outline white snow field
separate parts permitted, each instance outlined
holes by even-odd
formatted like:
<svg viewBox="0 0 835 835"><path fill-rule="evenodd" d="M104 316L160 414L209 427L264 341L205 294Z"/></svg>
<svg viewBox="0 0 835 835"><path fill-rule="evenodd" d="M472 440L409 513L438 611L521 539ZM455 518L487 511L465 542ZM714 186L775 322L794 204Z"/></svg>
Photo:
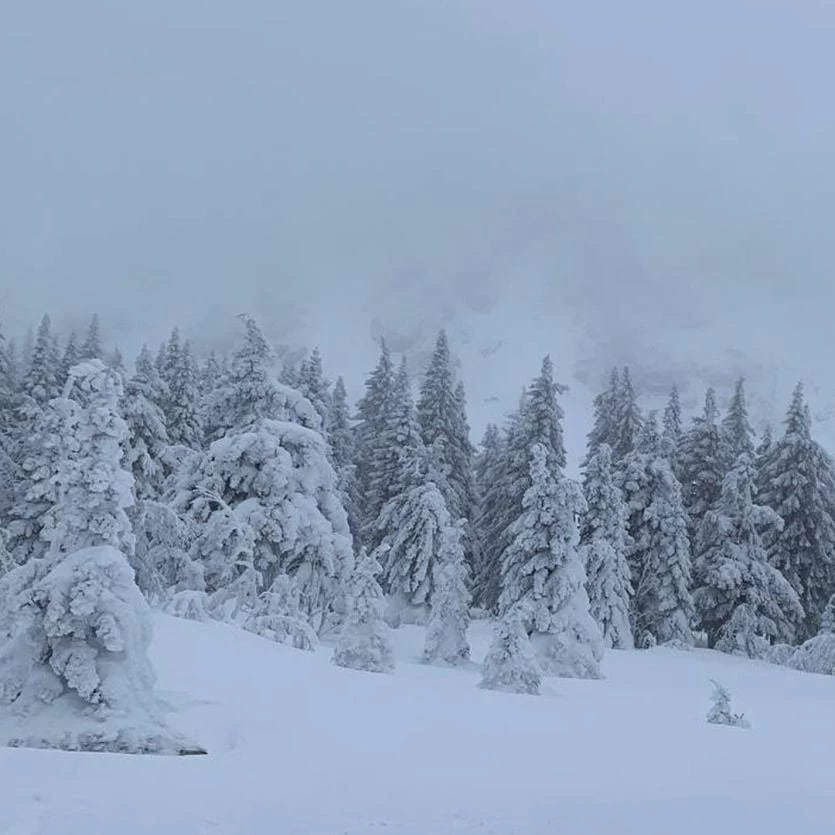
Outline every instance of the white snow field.
<svg viewBox="0 0 835 835"><path fill-rule="evenodd" d="M607 653L604 662L605 681L547 680L541 697L481 691L478 667L448 669L421 665L422 629L404 626L394 634L399 666L393 675L356 672L332 666L330 646L313 653L290 649L227 625L199 623L156 615L153 651L161 694L172 707L171 724L209 747L210 756L186 758L0 749L0 832L12 835L117 833L282 835L494 833L693 835L752 832L779 835L833 832L832 752L835 748L835 678L811 675L706 651L655 650ZM752 722L750 730L706 724L712 677L730 689L734 709ZM489 643L491 625L477 621L471 628L474 658L480 661Z"/></svg>

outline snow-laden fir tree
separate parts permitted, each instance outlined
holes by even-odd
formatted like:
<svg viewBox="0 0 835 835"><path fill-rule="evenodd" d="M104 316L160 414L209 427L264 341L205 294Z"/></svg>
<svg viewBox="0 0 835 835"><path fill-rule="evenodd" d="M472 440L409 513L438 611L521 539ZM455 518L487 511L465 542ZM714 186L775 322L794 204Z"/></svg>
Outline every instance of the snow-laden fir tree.
<svg viewBox="0 0 835 835"><path fill-rule="evenodd" d="M384 433L393 401L395 381L395 373L391 356L385 341L381 339L381 352L377 364L365 382L365 392L358 404L357 449L356 457L359 492L361 499L362 525L364 530L371 530L383 506L392 495L389 483L384 473L391 455Z"/></svg>
<svg viewBox="0 0 835 835"><path fill-rule="evenodd" d="M683 500L688 517L691 536L695 538L697 528L704 514L718 502L725 471L725 459L714 390L710 387L706 393L703 414L694 418L691 426L682 437L677 452L677 462Z"/></svg>
<svg viewBox="0 0 835 835"><path fill-rule="evenodd" d="M200 417L198 394L198 371L188 342L181 342L179 332L176 328L172 333L165 347L158 370L165 386L165 402L160 404L163 409L166 427L171 443L190 449L200 449L203 441L203 430Z"/></svg>
<svg viewBox="0 0 835 835"><path fill-rule="evenodd" d="M662 441L669 458L674 473L679 476L677 454L683 433L683 426L682 409L679 392L677 386L673 385L663 414L662 427Z"/></svg>
<svg viewBox="0 0 835 835"><path fill-rule="evenodd" d="M438 485L442 492L449 511L454 520L465 519L464 544L468 565L473 571L476 550L470 521L473 517L476 498L473 465L474 450L470 442L463 385L456 382L446 333L442 330L438 336L435 348L423 379L417 404L417 416L422 440L432 459L435 471L438 475Z"/></svg>
<svg viewBox="0 0 835 835"><path fill-rule="evenodd" d="M753 499L755 472L750 454L743 453L723 481L722 492L716 508L707 512L700 524L695 548L696 560L694 600L699 627L707 634L709 646L725 651L761 656L769 643L776 641L791 641L803 615L799 599L789 583L777 569L768 563L760 532L769 528L780 529L783 521L769 508L756 505Z"/></svg>
<svg viewBox="0 0 835 835"><path fill-rule="evenodd" d="M100 323L98 314L93 314L86 335L85 339L79 350L78 355L79 361L95 359L99 359L104 360L104 354L100 332Z"/></svg>
<svg viewBox="0 0 835 835"><path fill-rule="evenodd" d="M787 414L784 434L762 458L758 478L758 501L772 508L784 521L783 529L767 538L769 560L786 578L799 596L805 617L797 636L801 641L817 634L822 613L835 589L835 466L831 457L811 436L811 421L802 386L798 384Z"/></svg>
<svg viewBox="0 0 835 835"><path fill-rule="evenodd" d="M133 539L125 509L133 502L132 478L120 463L127 427L118 413L121 379L96 359L73 367L63 397L52 400L47 407L62 426L61 454L55 479L59 489L49 534L50 551L7 573L0 581L0 634L5 638L0 649L0 699L17 719L10 745L134 753L183 753L194 748L167 729L153 691L154 675L147 655L152 631L148 607L134 581L126 552L132 548Z"/></svg>
<svg viewBox="0 0 835 835"><path fill-rule="evenodd" d="M599 663L603 654L603 641L598 627L589 613L589 601L585 588L586 577L577 549L578 535L576 517L585 511L585 503L579 486L559 472L555 475L548 462L548 452L544 444L536 444L531 448L530 485L522 501L522 513L511 527L512 540L502 556L502 590L499 602L500 610L506 612L522 600L530 606L533 633L532 640L544 672L565 677L595 678L600 676Z"/></svg>
<svg viewBox="0 0 835 835"><path fill-rule="evenodd" d="M136 495L139 500L160 498L164 476L163 461L165 450L169 443L164 414L160 405L164 400L164 389L147 347L143 346L136 362L134 376L126 383L122 405L122 413L127 423L128 433L126 444L126 462L134 477Z"/></svg>
<svg viewBox="0 0 835 835"><path fill-rule="evenodd" d="M626 558L628 536L626 510L621 491L616 482L612 464L610 447L604 443L588 461L585 470L583 485L587 508L582 517L580 555L585 567L591 615L600 627L605 645L610 648L630 649L635 645L629 620L629 605L632 592L629 565Z"/></svg>
<svg viewBox="0 0 835 835"><path fill-rule="evenodd" d="M433 586L430 599L430 615L428 623L423 655L425 662L458 665L469 661L470 647L467 638L469 622L469 605L471 596L468 587L468 571L462 541L462 532L460 523L456 525L449 524L444 531L441 544L433 570Z"/></svg>
<svg viewBox="0 0 835 835"><path fill-rule="evenodd" d="M339 376L335 382L327 418L326 433L333 465L336 472L341 496L348 518L349 528L353 538L355 552L358 552L361 542L361 505L357 475L357 440L343 378Z"/></svg>
<svg viewBox="0 0 835 835"><path fill-rule="evenodd" d="M594 400L594 420L592 429L588 436L587 453L583 466L585 467L590 459L596 454L601 445L606 444L611 448L617 443L618 437L617 429L618 409L620 394L620 371L615 367L611 372L607 388L597 394Z"/></svg>
<svg viewBox="0 0 835 835"><path fill-rule="evenodd" d="M714 688L711 700L712 705L707 715L707 723L723 725L745 728L751 727L742 714L734 714L731 709L731 698L727 689L715 680L711 680Z"/></svg>
<svg viewBox="0 0 835 835"><path fill-rule="evenodd" d="M475 523L476 532L481 545L480 558L474 577L474 599L476 603L492 613L496 610L501 588L501 560L503 523L508 507L505 497L505 439L496 425L490 424L486 429L475 464L475 475L479 500Z"/></svg>
<svg viewBox="0 0 835 835"><path fill-rule="evenodd" d="M633 634L639 647L672 641L692 643L693 604L690 590L691 559L687 528L687 520L682 501L681 488L665 455L655 420L652 414L645 423L636 449L622 461L620 484L628 512L628 531L631 542L627 551L632 580L633 596L631 618Z"/></svg>
<svg viewBox="0 0 835 835"><path fill-rule="evenodd" d="M313 651L319 645L317 636L300 606L299 591L294 579L285 574L280 574L275 579L270 589L261 594L261 604L244 623L246 629L261 636L297 649Z"/></svg>
<svg viewBox="0 0 835 835"><path fill-rule="evenodd" d="M31 356L23 381L23 393L32 401L39 406L43 406L50 400L58 395L63 381L59 382L60 364L55 347L51 329L51 321L49 315L44 315L38 329Z"/></svg>
<svg viewBox="0 0 835 835"><path fill-rule="evenodd" d="M835 594L833 594L829 600L821 618L819 634L835 634Z"/></svg>
<svg viewBox="0 0 835 835"><path fill-rule="evenodd" d="M231 362L229 373L213 396L210 410L215 439L204 452L190 458L179 475L175 507L196 527L190 555L204 566L206 587L218 617L243 618L259 607L259 593L270 588L278 575L289 574L298 586L301 609L318 634L337 616L353 561L350 533L324 436L309 424L318 425L318 418L310 403L297 392L276 381L273 370L274 354L253 320L245 320L246 338Z"/></svg>
<svg viewBox="0 0 835 835"><path fill-rule="evenodd" d="M615 461L620 461L634 449L643 424L643 420L632 381L629 367L623 367L616 393L614 418L615 422L612 452Z"/></svg>
<svg viewBox="0 0 835 835"><path fill-rule="evenodd" d="M299 368L294 386L313 406L319 416L322 427L326 426L328 421L328 415L331 404L330 382L325 378L321 354L318 348L314 348L310 356L303 361Z"/></svg>
<svg viewBox="0 0 835 835"><path fill-rule="evenodd" d="M395 661L388 627L383 618L385 602L377 577L380 571L380 564L364 550L361 550L353 573L348 600L348 612L333 655L333 662L339 666L362 671L387 673L394 669Z"/></svg>
<svg viewBox="0 0 835 835"><path fill-rule="evenodd" d="M744 378L740 378L737 382L727 411L721 422L720 431L726 470L732 468L740 456L745 455L753 458L755 452L754 431L749 418L745 394Z"/></svg>
<svg viewBox="0 0 835 835"><path fill-rule="evenodd" d="M69 335L65 346L61 361L61 380L66 379L69 374L70 369L81 360L81 351L77 344L76 334L73 330Z"/></svg>
<svg viewBox="0 0 835 835"><path fill-rule="evenodd" d="M524 601L510 608L501 618L497 624L493 641L483 663L480 687L492 690L533 695L538 694L541 686L542 672L529 637L529 632L533 618L526 601Z"/></svg>

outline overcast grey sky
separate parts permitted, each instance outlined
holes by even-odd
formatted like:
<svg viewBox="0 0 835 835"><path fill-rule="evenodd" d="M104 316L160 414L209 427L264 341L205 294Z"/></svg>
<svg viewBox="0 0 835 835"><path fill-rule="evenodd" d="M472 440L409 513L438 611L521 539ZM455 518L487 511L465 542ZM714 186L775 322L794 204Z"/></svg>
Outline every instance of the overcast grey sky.
<svg viewBox="0 0 835 835"><path fill-rule="evenodd" d="M832 215L835 195L834 4L809 0L709 0L700 4L502 0L394 0L286 3L275 0L146 0L136 2L34 0L3 4L0 17L0 315L13 331L48 309L64 325L99 309L115 339L131 351L138 333L156 339L178 322L199 342L242 310L256 310L275 333L369 352L375 329L431 330L463 309L477 316L515 302L514 327L524 322L525 305L577 330L581 356L596 367L644 352L661 365L684 344L698 352L717 335L722 350L769 361L821 351L829 342L834 296Z"/></svg>

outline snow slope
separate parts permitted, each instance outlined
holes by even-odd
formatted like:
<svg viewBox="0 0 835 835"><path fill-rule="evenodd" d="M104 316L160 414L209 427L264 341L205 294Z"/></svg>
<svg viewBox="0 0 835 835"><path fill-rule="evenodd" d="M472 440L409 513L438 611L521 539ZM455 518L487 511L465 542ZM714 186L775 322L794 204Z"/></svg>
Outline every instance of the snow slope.
<svg viewBox="0 0 835 835"><path fill-rule="evenodd" d="M209 747L209 757L167 758L0 749L0 834L36 835L40 833L277 834L555 833L686 835L756 832L760 835L831 832L831 753L835 744L835 678L810 675L705 651L681 652L667 649L606 655L604 681L549 680L545 695L533 698L478 690L479 669L449 670L418 664L423 633L413 626L395 633L399 667L393 676L353 672L331 666L326 646L314 654L285 648L228 626L184 621L158 615L154 651L161 693L176 711L171 722ZM707 725L711 676L725 684L754 727L748 730ZM489 624L473 625L474 658L481 660L489 640Z"/></svg>

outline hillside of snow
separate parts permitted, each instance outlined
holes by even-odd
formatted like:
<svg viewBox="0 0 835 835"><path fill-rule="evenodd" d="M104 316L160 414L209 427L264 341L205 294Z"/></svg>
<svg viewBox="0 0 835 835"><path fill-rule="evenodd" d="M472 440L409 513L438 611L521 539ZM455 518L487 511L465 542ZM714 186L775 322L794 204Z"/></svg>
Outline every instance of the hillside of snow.
<svg viewBox="0 0 835 835"><path fill-rule="evenodd" d="M549 680L538 698L480 690L478 665L490 640L490 624L476 621L471 628L474 662L470 669L446 669L421 665L422 630L405 626L395 633L398 668L389 677L333 667L328 646L311 653L285 648L227 625L198 623L156 615L153 651L161 694L172 709L171 723L208 746L210 756L181 758L0 749L0 831L6 835L50 835L54 833L190 835L336 835L510 833L692 835L755 832L764 835L831 831L831 759L835 744L835 678L806 674L708 651L656 650L608 653L604 661L605 681ZM753 727L747 730L706 724L712 677L724 684Z"/></svg>

